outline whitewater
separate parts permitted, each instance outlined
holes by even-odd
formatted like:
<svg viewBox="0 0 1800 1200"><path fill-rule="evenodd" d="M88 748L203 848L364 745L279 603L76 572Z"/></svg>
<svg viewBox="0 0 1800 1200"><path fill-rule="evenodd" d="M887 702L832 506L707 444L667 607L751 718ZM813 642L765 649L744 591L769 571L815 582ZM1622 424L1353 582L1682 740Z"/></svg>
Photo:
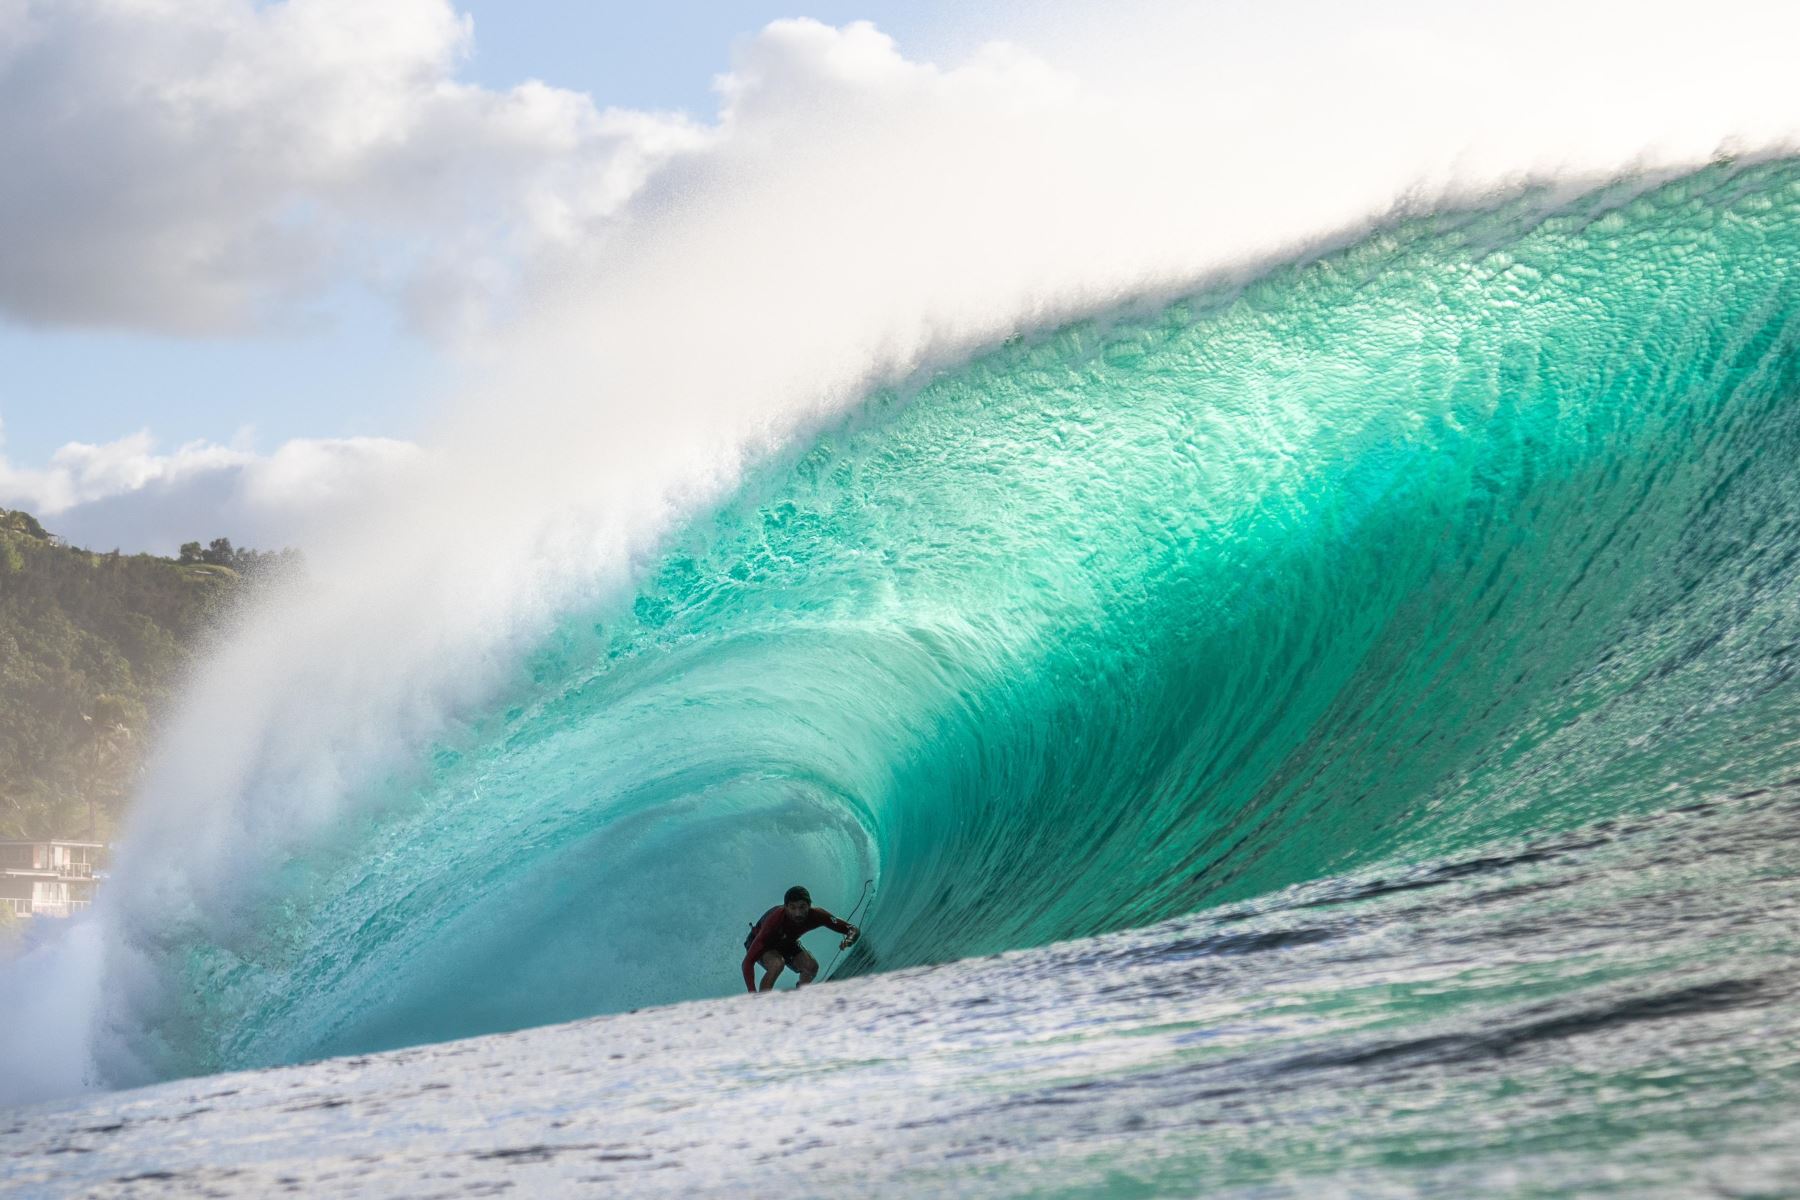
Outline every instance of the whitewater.
<svg viewBox="0 0 1800 1200"><path fill-rule="evenodd" d="M197 677L148 777L101 912L5 969L14 1007L0 1181L30 1194L488 1193L501 1186L677 1195L780 1182L798 1194L1779 1194L1800 1171L1800 1022L1794 1018L1800 613L1800 162L1781 146L1644 155L1637 127L1557 162L1397 174L1392 157L1320 148L1358 166L1329 197L1278 169L1229 180L1166 152L1174 127L1010 52L946 72L903 60L874 30L783 24L743 51L711 141L644 175L622 225L537 286L470 399L385 512L320 549L311 581L244 618ZM815 989L753 1000L734 994L745 925L795 881L840 912L874 881L862 939ZM890 215L880 239L842 211Z"/></svg>

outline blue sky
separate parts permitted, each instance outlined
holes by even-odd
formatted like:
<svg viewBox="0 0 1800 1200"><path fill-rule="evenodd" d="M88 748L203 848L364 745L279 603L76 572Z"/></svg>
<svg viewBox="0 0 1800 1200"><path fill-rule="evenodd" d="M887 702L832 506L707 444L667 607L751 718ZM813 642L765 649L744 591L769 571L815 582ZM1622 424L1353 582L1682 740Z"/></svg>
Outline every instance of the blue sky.
<svg viewBox="0 0 1800 1200"><path fill-rule="evenodd" d="M102 443L146 429L164 449L197 440L248 442L263 451L297 437L417 436L455 381L455 366L437 345L407 330L390 304L345 285L274 328L200 337L0 319L0 453L16 467L37 468L69 441ZM530 78L589 94L598 106L682 110L703 121L715 114L712 78L728 67L733 42L780 17L807 15L832 24L871 19L915 55L927 56L998 32L1011 5L992 6L982 14L942 1L844 3L825 0L802 7L753 3L582 3L575 0L460 0L455 7L475 21L473 52L457 73L461 80L501 91Z"/></svg>
<svg viewBox="0 0 1800 1200"><path fill-rule="evenodd" d="M534 77L550 84L590 93L599 103L641 108L677 108L703 117L713 111L712 77L727 68L732 42L778 18L807 16L833 25L868 19L896 38L911 55L928 57L984 34L995 36L1005 28L1005 15L1019 6L955 4L940 0L847 2L832 0L786 5L734 2L648 4L580 3L573 0L462 0L457 7L475 20L476 48L464 77L496 88Z"/></svg>

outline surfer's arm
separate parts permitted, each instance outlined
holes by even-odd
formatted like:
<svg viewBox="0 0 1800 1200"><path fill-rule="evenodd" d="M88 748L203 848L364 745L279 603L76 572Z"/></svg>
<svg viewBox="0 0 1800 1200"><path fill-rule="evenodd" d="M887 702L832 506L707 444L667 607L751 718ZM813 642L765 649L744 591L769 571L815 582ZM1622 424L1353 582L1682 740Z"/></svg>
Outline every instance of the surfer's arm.
<svg viewBox="0 0 1800 1200"><path fill-rule="evenodd" d="M760 933L753 942L750 949L743 956L743 987L752 995L756 995L756 960L763 956L763 940Z"/></svg>
<svg viewBox="0 0 1800 1200"><path fill-rule="evenodd" d="M772 913L757 928L743 960L742 971L747 990L753 994L757 991L754 976L754 968L768 948L769 939L779 918L779 912Z"/></svg>
<svg viewBox="0 0 1800 1200"><path fill-rule="evenodd" d="M823 925L835 932L853 941L859 932L856 927L824 910L815 908L813 912L822 918Z"/></svg>
<svg viewBox="0 0 1800 1200"><path fill-rule="evenodd" d="M747 990L753 995L756 991L754 972L755 966L766 948L766 940L760 928L748 948L742 964L742 973Z"/></svg>

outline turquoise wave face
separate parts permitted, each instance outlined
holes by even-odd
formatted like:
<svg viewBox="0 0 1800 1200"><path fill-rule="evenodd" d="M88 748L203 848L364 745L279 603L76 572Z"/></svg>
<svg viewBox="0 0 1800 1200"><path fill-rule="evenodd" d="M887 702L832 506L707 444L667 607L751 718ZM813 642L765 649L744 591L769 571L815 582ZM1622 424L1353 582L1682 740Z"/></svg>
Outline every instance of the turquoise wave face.
<svg viewBox="0 0 1800 1200"><path fill-rule="evenodd" d="M1800 772L1791 677L1800 654L1800 284L1800 163L1715 167L1643 193L1613 188L1547 214L1534 203L1418 221L1239 289L1005 346L903 399L890 394L757 475L734 503L691 524L626 604L571 616L528 665L514 702L366 808L370 816L291 871L244 935L162 950L190 998L166 1022L165 1071L255 1065L534 1024L737 989L744 926L798 881L840 913L876 878L865 942L835 966L839 975L975 955L1124 928L1384 860L1424 861L1658 806L1693 788L1762 785Z"/></svg>

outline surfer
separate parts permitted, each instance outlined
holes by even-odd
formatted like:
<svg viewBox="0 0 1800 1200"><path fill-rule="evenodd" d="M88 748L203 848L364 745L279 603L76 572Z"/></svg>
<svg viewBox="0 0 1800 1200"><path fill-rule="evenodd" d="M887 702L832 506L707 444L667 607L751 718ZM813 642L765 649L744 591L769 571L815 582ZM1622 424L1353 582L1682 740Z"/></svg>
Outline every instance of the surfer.
<svg viewBox="0 0 1800 1200"><path fill-rule="evenodd" d="M826 927L844 936L842 947L853 945L859 935L858 928L820 908L813 907L809 891L804 886L793 886L786 891L783 904L770 909L753 925L745 943L747 952L741 965L747 990L753 993L759 991L754 981L754 967L760 961L765 971L760 990L769 991L785 967L792 966L800 977L797 987L812 982L819 969L816 959L799 944L799 937L815 928Z"/></svg>

